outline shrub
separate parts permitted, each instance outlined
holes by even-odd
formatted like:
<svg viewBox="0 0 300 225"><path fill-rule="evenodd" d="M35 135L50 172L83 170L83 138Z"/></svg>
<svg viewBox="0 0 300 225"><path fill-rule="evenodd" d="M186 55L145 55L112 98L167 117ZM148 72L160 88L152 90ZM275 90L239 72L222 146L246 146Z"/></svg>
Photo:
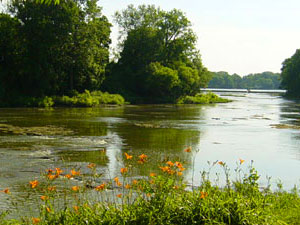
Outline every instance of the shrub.
<svg viewBox="0 0 300 225"><path fill-rule="evenodd" d="M199 93L194 96L185 96L178 99L177 103L180 104L203 104L220 103L227 103L231 101L231 100L219 97L219 96L211 92L209 92L205 94L203 93Z"/></svg>

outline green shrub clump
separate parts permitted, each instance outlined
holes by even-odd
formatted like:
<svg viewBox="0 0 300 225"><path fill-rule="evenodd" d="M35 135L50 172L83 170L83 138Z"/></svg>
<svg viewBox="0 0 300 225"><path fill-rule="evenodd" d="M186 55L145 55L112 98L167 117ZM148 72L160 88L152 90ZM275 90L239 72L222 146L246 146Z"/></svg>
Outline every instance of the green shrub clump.
<svg viewBox="0 0 300 225"><path fill-rule="evenodd" d="M181 104L203 104L220 103L226 103L231 102L231 100L219 97L219 96L211 92L207 92L209 93L199 93L194 96L186 96L179 98L178 102L176 103Z"/></svg>
<svg viewBox="0 0 300 225"><path fill-rule="evenodd" d="M106 92L104 93L100 91L97 91L91 92L87 90L86 89L84 93L75 93L74 96L70 97L69 96L55 97L55 106L68 106L87 107L98 106L102 104L112 104L121 105L125 104L125 100L124 99L121 95L115 94L110 94Z"/></svg>

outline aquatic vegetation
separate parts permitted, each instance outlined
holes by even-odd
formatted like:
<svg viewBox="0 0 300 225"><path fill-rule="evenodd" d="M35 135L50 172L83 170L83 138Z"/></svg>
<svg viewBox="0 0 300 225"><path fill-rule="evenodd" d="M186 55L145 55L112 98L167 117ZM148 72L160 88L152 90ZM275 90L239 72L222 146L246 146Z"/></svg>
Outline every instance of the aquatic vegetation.
<svg viewBox="0 0 300 225"><path fill-rule="evenodd" d="M220 97L217 95L211 92L207 92L209 93L199 93L194 96L185 96L178 99L177 104L203 104L220 103L226 103L231 102L231 100Z"/></svg>
<svg viewBox="0 0 300 225"><path fill-rule="evenodd" d="M96 164L91 163L86 166L93 174L92 179L99 184L91 183L79 169L71 169L67 175L80 178L81 182L76 185L68 179L64 179L64 185L59 187L53 185L55 180L47 178L54 175L56 179L63 179L66 175L61 168L49 169L38 179L29 182L30 189L36 193L40 193L37 203L40 209L38 213L31 215L24 215L18 220L5 220L6 212L0 213L1 224L91 224L250 224L297 224L300 218L300 203L299 190L295 188L290 192L284 191L279 184L277 191L272 191L269 185L264 188L260 187L258 182L260 177L254 167L250 164L246 173L245 168L245 159L239 159L237 163L237 178L230 180L229 168L225 162L220 160L212 163L211 167L218 166L223 170L226 183L224 186L216 186L209 178L209 171L202 171L201 176L201 182L195 186L184 181L184 164L180 161L173 161L169 160L157 162L158 172L149 171L147 176L136 179L130 177L133 163L140 167L145 167L145 163L151 160L146 154L134 155L125 154L125 167L120 168L120 176L114 177L111 181L103 180L97 172ZM10 190L7 188L0 191L0 194L9 194ZM187 147L184 154L192 154L192 148ZM63 208L59 206L58 201L63 201Z"/></svg>
<svg viewBox="0 0 300 225"><path fill-rule="evenodd" d="M30 135L34 136L53 135L67 135L74 134L74 131L71 130L63 127L53 126L51 125L39 127L21 127L8 124L0 124L0 133L6 133L18 135Z"/></svg>

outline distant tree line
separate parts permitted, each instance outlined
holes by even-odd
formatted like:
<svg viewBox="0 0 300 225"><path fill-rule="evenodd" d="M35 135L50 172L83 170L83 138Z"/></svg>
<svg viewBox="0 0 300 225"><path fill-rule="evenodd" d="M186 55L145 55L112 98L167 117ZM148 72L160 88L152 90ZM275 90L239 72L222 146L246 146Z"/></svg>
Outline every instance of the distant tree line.
<svg viewBox="0 0 300 225"><path fill-rule="evenodd" d="M254 74L250 74L242 77L236 74L230 75L226 72L212 72L212 78L209 83L208 86L210 88L227 88L232 89L230 88L239 89L279 89L280 87L280 74L278 73L266 72Z"/></svg>

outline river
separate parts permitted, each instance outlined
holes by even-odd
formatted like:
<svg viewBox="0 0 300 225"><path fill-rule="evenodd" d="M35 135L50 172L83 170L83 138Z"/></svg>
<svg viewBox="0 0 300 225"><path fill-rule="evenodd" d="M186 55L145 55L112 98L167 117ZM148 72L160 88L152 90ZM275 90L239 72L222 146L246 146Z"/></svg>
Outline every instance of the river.
<svg viewBox="0 0 300 225"><path fill-rule="evenodd" d="M147 175L150 170L155 172L159 170L157 162L163 162L167 160L181 160L186 165L185 178L190 184L192 175L196 186L200 181L200 171L209 169L208 162L225 161L233 174L239 159L246 160L242 166L246 170L253 160L253 165L261 176L260 185L264 186L267 182L266 176L272 177L272 184L276 189L276 183L282 182L285 189L289 190L295 185L300 185L300 176L298 172L300 168L300 102L288 100L278 95L266 93L219 93L234 101L224 104L175 106L177 105L131 105L119 107L85 108L65 108L43 109L30 108L10 109L0 109L0 189L9 188L14 195L24 196L24 186L28 185L28 181L39 177L41 172L49 168L79 168L84 173L89 162L96 163L104 178L109 178L119 175L120 168L124 167L124 152L137 156L143 153L147 155L149 159L148 170L135 170L136 176ZM0 192L0 210L7 207L7 198ZM224 176L217 164L211 174L219 173L221 185ZM182 151L191 145L192 153Z"/></svg>

